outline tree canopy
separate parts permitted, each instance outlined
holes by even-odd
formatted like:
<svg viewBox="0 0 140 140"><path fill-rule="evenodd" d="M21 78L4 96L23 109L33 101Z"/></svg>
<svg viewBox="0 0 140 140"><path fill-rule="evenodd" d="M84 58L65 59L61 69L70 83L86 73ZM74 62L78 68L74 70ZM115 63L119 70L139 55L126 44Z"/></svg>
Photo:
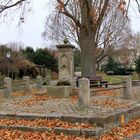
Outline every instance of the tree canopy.
<svg viewBox="0 0 140 140"><path fill-rule="evenodd" d="M100 43L106 46L101 53L107 52L105 48L109 48L115 44L113 40L119 40L119 41L119 43L122 38L121 36L124 32L123 28L117 30L119 26L120 27L127 27L126 21L119 22L122 18L123 19L127 18L127 12L129 8L130 2L130 0L126 2L125 0L72 0L55 0L57 1L52 1L56 8L55 21L54 23L57 24L61 21L63 23L62 26L66 21L69 23L64 26L66 30L70 28L74 31L73 33L71 29L71 35L72 33L75 37L75 39L79 45L81 50L81 61L82 75L84 76L88 76L95 75L96 73L96 58L97 60L96 51L98 46L100 46L99 43ZM31 0L20 0L16 1L12 0L6 0L1 1L1 6L0 10L1 13L5 11L10 8L17 6L21 7L25 4L27 5L29 4ZM140 6L138 0L135 0L138 6L138 10L140 10ZM22 13L21 16L21 21L25 21ZM114 22L117 16L118 17L120 18ZM116 26L117 22L121 23L120 24ZM112 15L111 12L115 13L117 14ZM119 33L120 33L119 37L121 38L119 39L118 38L118 34ZM120 31L118 33L117 32L114 34L115 31ZM115 26L111 27L112 23ZM68 36L70 31L70 30L68 30ZM64 32L62 34L66 35ZM102 31L104 33L101 35ZM107 31L106 29L107 26ZM58 36L59 38L59 33Z"/></svg>

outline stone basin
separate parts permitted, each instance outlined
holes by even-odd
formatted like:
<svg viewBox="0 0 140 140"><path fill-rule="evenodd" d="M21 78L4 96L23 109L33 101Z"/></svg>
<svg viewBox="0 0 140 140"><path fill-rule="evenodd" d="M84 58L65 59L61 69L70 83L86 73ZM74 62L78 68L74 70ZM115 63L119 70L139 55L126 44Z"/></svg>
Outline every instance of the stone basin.
<svg viewBox="0 0 140 140"><path fill-rule="evenodd" d="M48 96L61 97L59 98L63 97L66 98L70 97L70 95L72 92L72 87L70 86L48 86L47 89L47 94Z"/></svg>

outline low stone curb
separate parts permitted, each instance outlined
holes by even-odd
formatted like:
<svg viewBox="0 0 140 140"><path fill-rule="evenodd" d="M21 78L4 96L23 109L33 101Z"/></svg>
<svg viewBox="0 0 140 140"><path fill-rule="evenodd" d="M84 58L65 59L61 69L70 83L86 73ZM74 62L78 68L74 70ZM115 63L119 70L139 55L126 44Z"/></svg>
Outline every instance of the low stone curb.
<svg viewBox="0 0 140 140"><path fill-rule="evenodd" d="M44 132L48 131L46 132L50 132L53 130L51 128L43 127L34 127L22 126L16 125L18 126L14 125L16 126L11 125L11 126L0 125L0 129L12 129L16 130L17 129L23 131L35 131Z"/></svg>
<svg viewBox="0 0 140 140"><path fill-rule="evenodd" d="M133 135L134 136L127 138L122 139L124 140L140 140L140 134L137 134Z"/></svg>
<svg viewBox="0 0 140 140"><path fill-rule="evenodd" d="M8 114L4 113L2 114L1 112L0 116L1 120L2 118L6 118L21 119L27 119L31 120L38 119L60 119L61 121L61 116L59 115L47 115L33 114L28 114L30 113L26 114Z"/></svg>
<svg viewBox="0 0 140 140"><path fill-rule="evenodd" d="M42 115L38 114L7 114L3 113L0 114L0 118L7 118L24 119L30 119L28 120L37 119L60 119L60 120L74 123L78 122L91 123L91 124L96 123L97 125L98 126L104 128L109 128L110 126L115 124L116 126L121 125L128 122L130 119L135 118L140 116L140 104L137 104L127 109L122 109L115 111L111 113L106 116L97 117L87 116L71 115L67 116L69 115L53 114L46 114Z"/></svg>
<svg viewBox="0 0 140 140"><path fill-rule="evenodd" d="M88 137L93 137L93 136L98 138L100 136L104 133L104 130L102 128L98 127L94 128L84 129L66 128L68 129L62 128L54 128L54 132L57 134L59 134L63 132L64 134L69 135L81 136Z"/></svg>
<svg viewBox="0 0 140 140"><path fill-rule="evenodd" d="M81 128L83 129L70 128L66 128L56 127L52 128L44 127L32 127L17 125L13 126L13 125L8 126L2 125L0 125L0 129L11 129L18 130L16 129L23 131L34 131L45 132L49 132L53 131L57 134L61 134L62 133L66 135L70 135L79 136L89 137L93 136L98 137L102 135L103 133L103 129L98 127L89 129L85 129Z"/></svg>

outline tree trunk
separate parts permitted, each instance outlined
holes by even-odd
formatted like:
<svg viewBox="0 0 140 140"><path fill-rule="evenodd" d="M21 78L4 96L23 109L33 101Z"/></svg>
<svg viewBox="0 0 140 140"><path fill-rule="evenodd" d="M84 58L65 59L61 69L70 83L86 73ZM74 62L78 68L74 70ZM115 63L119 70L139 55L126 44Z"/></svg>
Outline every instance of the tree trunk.
<svg viewBox="0 0 140 140"><path fill-rule="evenodd" d="M96 75L96 61L95 52L96 48L94 36L92 31L87 33L88 32L84 32L82 29L81 33L82 31L80 38L81 55L81 62L82 76L91 76Z"/></svg>
<svg viewBox="0 0 140 140"><path fill-rule="evenodd" d="M95 35L96 31L95 30L96 27L93 27L94 23L93 22L93 18L92 14L89 14L93 11L91 11L92 7L92 0L82 0L80 7L81 9L81 23L79 35L79 39L81 51L81 62L82 76L92 76L96 74L96 63L95 50L96 50Z"/></svg>

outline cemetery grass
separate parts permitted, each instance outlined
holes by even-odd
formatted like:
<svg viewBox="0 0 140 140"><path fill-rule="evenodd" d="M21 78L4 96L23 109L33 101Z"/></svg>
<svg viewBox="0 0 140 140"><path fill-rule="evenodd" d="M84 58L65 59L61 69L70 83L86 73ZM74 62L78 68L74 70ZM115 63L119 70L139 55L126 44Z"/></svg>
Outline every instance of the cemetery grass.
<svg viewBox="0 0 140 140"><path fill-rule="evenodd" d="M122 76L124 75L108 75L103 72L99 72L98 70L97 75L98 75L102 76L103 80L109 81L111 83L118 83L122 81ZM137 73L136 72L132 72L134 73L131 75L132 80L139 80L139 77ZM129 74L128 76L130 76Z"/></svg>

